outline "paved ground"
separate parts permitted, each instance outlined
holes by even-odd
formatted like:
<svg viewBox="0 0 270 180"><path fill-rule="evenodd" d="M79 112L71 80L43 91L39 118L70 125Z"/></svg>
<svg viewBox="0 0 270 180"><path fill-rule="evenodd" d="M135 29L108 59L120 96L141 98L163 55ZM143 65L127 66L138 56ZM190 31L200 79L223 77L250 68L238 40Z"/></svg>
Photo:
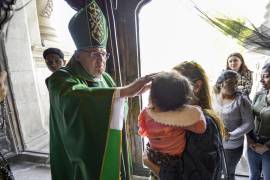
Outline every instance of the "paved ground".
<svg viewBox="0 0 270 180"><path fill-rule="evenodd" d="M50 169L48 166L44 165L29 163L27 163L23 162L25 163L12 164L11 167L13 173L15 178L15 180L50 180L51 178L50 173Z"/></svg>
<svg viewBox="0 0 270 180"><path fill-rule="evenodd" d="M50 168L48 164L36 164L28 162L14 161L13 161L11 165L11 168L15 178L15 180L51 180L50 169ZM239 163L237 168L237 172L238 174L247 175L248 173L248 167L247 162L244 157L242 159ZM133 180L146 180L149 178L145 177L133 176ZM236 177L236 180L246 180L249 178L245 177Z"/></svg>
<svg viewBox="0 0 270 180"><path fill-rule="evenodd" d="M50 168L46 165L39 165L31 163L20 163L18 164L12 164L11 168L15 177L15 180L51 180L50 173ZM133 176L133 180L146 180L149 178L145 177ZM237 177L236 180L246 180L249 178L241 177Z"/></svg>
<svg viewBox="0 0 270 180"><path fill-rule="evenodd" d="M35 164L27 162L18 162L15 164L11 164L12 171L15 177L15 180L51 180L50 169L50 167L46 164ZM243 175L247 175L248 173L248 165L246 160L243 156L242 158L238 165L236 173ZM38 147L40 152L48 152L48 142L44 142L46 143L43 143ZM149 178L145 177L133 176L133 180L146 180ZM236 177L236 180L246 180L249 178L243 177Z"/></svg>

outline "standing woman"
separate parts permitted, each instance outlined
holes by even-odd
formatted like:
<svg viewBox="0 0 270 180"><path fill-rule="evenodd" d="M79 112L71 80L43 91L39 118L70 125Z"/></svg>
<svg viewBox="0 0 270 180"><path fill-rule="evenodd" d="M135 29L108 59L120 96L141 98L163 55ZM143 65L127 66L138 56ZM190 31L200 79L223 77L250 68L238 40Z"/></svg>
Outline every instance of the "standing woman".
<svg viewBox="0 0 270 180"><path fill-rule="evenodd" d="M227 61L226 69L228 70L232 70L238 73L238 80L237 89L248 96L250 93L252 88L253 82L252 74L253 72L248 69L243 57L240 53L233 53L228 56Z"/></svg>
<svg viewBox="0 0 270 180"><path fill-rule="evenodd" d="M253 119L251 109L251 105L248 97L244 96L237 91L237 72L230 70L224 70L218 78L216 83L214 87L214 94L215 92L214 101L214 108L220 116L223 121L225 128L225 136L223 144L225 151L225 155L227 160L227 164L230 180L234 180L235 172L236 167L242 155L243 150L244 136L247 133L253 128Z"/></svg>
<svg viewBox="0 0 270 180"><path fill-rule="evenodd" d="M264 89L264 90L258 92L254 99L252 104L252 108L254 116L254 122L255 126L253 130L247 135L248 144L248 148L247 152L250 172L250 176L249 180L256 180L260 179L261 171L265 180L270 180L270 92L269 94L270 86L270 62L262 68L261 79L261 83Z"/></svg>

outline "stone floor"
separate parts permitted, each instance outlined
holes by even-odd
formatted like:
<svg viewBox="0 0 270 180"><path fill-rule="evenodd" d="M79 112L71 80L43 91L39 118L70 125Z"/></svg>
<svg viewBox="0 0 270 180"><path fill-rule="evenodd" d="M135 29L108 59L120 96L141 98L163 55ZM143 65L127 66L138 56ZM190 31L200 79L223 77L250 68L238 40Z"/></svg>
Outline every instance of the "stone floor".
<svg viewBox="0 0 270 180"><path fill-rule="evenodd" d="M38 165L30 163L19 163L21 164L12 165L12 171L16 180L51 180L50 172L50 168L48 166L44 165ZM149 178L145 177L133 176L133 180L146 180Z"/></svg>
<svg viewBox="0 0 270 180"><path fill-rule="evenodd" d="M50 173L50 169L48 165L36 164L25 162L19 162L21 163L12 164L11 166L15 179L16 180L51 180ZM133 176L133 180L146 180L149 178L145 177ZM243 177L237 177L236 180L246 180L249 178Z"/></svg>
<svg viewBox="0 0 270 180"><path fill-rule="evenodd" d="M42 161L38 161L36 156L32 155L30 159L28 156L24 156L24 158L19 159L11 161L10 163L13 174L14 174L15 180L51 180L50 169L50 167L48 163L48 155L43 155ZM247 175L248 171L247 166L248 168L247 161L243 158L242 158L238 165L237 169L237 173L243 175ZM133 180L145 180L149 179L147 177L133 176ZM236 177L236 180L246 180L249 178L245 177ZM37 163L24 162L25 159L28 159L28 161L35 162L39 162L39 164ZM39 159L42 156L38 156ZM33 158L34 156L35 160Z"/></svg>
<svg viewBox="0 0 270 180"><path fill-rule="evenodd" d="M42 161L45 162L47 163L45 165L44 163L36 164L28 162L22 162L22 160L18 160L11 163L12 172L13 172L15 179L16 180L51 180L50 169L50 168L47 161ZM247 175L248 173L248 165L244 155L239 163L237 168L236 173L243 175ZM41 141L41 143L36 143L39 145L35 147L36 148L34 148L30 150L37 151L47 153L48 153L48 137L44 137L44 141ZM147 177L133 176L133 180L145 180L149 179ZM246 180L249 178L245 177L236 177L236 180ZM37 161L32 161L35 162Z"/></svg>
<svg viewBox="0 0 270 180"><path fill-rule="evenodd" d="M51 180L50 169L47 165L36 164L25 162L20 162L22 163L12 164L11 167L12 171L15 178L15 180Z"/></svg>

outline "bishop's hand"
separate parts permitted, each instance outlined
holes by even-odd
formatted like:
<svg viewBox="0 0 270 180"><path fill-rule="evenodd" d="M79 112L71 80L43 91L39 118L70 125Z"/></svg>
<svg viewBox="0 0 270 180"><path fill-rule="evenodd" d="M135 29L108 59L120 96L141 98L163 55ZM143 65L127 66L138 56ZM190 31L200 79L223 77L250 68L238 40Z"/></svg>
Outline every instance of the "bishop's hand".
<svg viewBox="0 0 270 180"><path fill-rule="evenodd" d="M139 78L130 84L121 88L120 89L120 97L134 97L140 95L146 91L151 87L150 82L153 80L157 73L153 73Z"/></svg>

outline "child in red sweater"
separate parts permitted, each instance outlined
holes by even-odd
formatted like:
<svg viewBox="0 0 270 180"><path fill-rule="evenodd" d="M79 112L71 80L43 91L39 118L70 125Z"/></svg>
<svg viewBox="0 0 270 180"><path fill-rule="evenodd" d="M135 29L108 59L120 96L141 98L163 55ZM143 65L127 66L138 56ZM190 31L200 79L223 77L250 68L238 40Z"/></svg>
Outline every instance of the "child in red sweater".
<svg viewBox="0 0 270 180"><path fill-rule="evenodd" d="M184 152L186 142L185 135L185 131L188 130L197 133L203 133L206 129L206 123L205 118L201 109L199 106L193 106L188 104L193 94L190 84L186 78L175 72L162 72L158 74L152 82L149 100L149 105L139 114L139 134L143 137L147 137L149 140L146 151L148 158L156 164L161 165L164 163L170 163L170 161L177 159L182 156L183 150Z"/></svg>

